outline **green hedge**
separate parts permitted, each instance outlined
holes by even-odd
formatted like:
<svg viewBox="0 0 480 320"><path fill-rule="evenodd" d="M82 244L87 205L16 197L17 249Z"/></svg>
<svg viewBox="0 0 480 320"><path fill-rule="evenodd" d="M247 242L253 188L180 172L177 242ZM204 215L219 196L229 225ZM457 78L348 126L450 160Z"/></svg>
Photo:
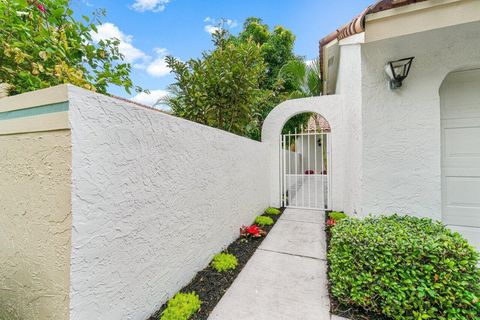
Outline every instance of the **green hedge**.
<svg viewBox="0 0 480 320"><path fill-rule="evenodd" d="M361 220L352 218L343 219L331 229L332 235L328 257L331 270L329 274L332 294L343 304L358 306L370 311L385 315L394 319L480 319L480 272L477 266L479 262L479 254L458 233L454 233L438 222L434 222L429 219L395 215L391 216L369 217Z"/></svg>

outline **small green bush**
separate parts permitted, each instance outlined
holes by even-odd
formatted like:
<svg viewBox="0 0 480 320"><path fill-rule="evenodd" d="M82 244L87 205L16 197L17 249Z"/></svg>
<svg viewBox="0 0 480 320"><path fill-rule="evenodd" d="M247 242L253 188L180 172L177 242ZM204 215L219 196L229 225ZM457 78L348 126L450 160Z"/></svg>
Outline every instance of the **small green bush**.
<svg viewBox="0 0 480 320"><path fill-rule="evenodd" d="M361 220L352 218L344 220L331 229L332 235L328 257L331 270L329 274L332 294L342 303L357 306L396 319L462 319L467 320L479 319L480 311L480 272L477 266L479 259L478 253L457 233L452 232L439 222L434 222L429 219L394 215L390 216L370 217Z"/></svg>
<svg viewBox="0 0 480 320"><path fill-rule="evenodd" d="M277 215L281 213L281 211L279 209L271 207L270 207L265 210L265 212L266 214Z"/></svg>
<svg viewBox="0 0 480 320"><path fill-rule="evenodd" d="M274 223L273 219L267 216L257 216L255 220L255 224L262 226L272 225Z"/></svg>
<svg viewBox="0 0 480 320"><path fill-rule="evenodd" d="M236 257L232 254L222 253L220 253L215 255L212 261L212 267L219 272L227 271L228 270L232 270L236 268L238 264L238 261Z"/></svg>
<svg viewBox="0 0 480 320"><path fill-rule="evenodd" d="M334 219L332 220L338 221L348 217L345 213L336 211L333 211L328 214L329 218Z"/></svg>
<svg viewBox="0 0 480 320"><path fill-rule="evenodd" d="M194 291L190 293L177 293L173 298L169 300L167 304L167 308L163 311L160 317L160 320L187 320L195 313L199 310L201 306L201 302L198 296Z"/></svg>

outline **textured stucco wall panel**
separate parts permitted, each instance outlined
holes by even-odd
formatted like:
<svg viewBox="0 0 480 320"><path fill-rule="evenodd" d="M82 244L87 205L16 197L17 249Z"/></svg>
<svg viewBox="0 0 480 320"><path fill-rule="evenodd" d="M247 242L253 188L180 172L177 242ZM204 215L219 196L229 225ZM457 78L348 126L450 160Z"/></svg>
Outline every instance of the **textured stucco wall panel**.
<svg viewBox="0 0 480 320"><path fill-rule="evenodd" d="M363 198L362 213L395 213L413 214L441 220L441 174L440 109L439 88L447 73L461 68L480 67L480 23L476 22L387 40L368 43L362 46L362 106L364 123L363 128L364 151L362 164L363 168ZM402 88L394 91L388 89L383 66L388 61L410 56L415 57L411 71Z"/></svg>
<svg viewBox="0 0 480 320"><path fill-rule="evenodd" d="M196 272L206 266L212 256L237 237L240 225L250 223L268 204L269 189L267 151L263 144L231 134L111 98L70 87L70 115L72 130L73 187L72 194L73 218L71 285L71 319L144 319L191 279Z"/></svg>
<svg viewBox="0 0 480 320"><path fill-rule="evenodd" d="M363 142L362 130L363 126L361 96L362 80L361 49L360 44L352 40L352 44L340 45L340 53L339 72L337 82L337 93L344 96L343 112L344 116L342 129L344 137L339 143L344 150L343 157L344 165L341 170L345 171L345 177L344 188L342 189L344 202L342 210L351 214L361 211L362 183L362 177L363 169L362 164ZM358 40L362 41L362 36Z"/></svg>
<svg viewBox="0 0 480 320"><path fill-rule="evenodd" d="M60 319L68 319L69 312L69 279L71 222L70 199L70 131L53 131L46 132L0 136L0 315L0 319L36 319L41 320Z"/></svg>

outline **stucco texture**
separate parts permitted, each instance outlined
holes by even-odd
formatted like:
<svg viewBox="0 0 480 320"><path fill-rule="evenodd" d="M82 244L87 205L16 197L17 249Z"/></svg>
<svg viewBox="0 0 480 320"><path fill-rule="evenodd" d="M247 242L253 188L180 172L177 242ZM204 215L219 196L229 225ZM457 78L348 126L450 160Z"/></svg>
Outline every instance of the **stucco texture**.
<svg viewBox="0 0 480 320"><path fill-rule="evenodd" d="M440 108L439 87L449 72L464 68L480 67L480 22L475 22L364 44L362 48L362 86L363 150L363 198L361 211L365 214L372 213L392 213L413 214L441 220L441 157ZM388 89L383 67L387 61L411 56L415 57L410 73L401 89L393 91Z"/></svg>
<svg viewBox="0 0 480 320"><path fill-rule="evenodd" d="M17 320L36 319L34 320L68 319L69 309L69 283L71 222L70 199L70 132L67 130L57 131L7 135L0 135L0 291L0 319Z"/></svg>
<svg viewBox="0 0 480 320"><path fill-rule="evenodd" d="M125 102L70 86L70 124L72 128L72 208L73 216L70 306L71 320L98 319L145 319L193 277L195 273L205 267L213 256L238 236L239 226L249 223L268 206L269 184L267 151L261 143Z"/></svg>

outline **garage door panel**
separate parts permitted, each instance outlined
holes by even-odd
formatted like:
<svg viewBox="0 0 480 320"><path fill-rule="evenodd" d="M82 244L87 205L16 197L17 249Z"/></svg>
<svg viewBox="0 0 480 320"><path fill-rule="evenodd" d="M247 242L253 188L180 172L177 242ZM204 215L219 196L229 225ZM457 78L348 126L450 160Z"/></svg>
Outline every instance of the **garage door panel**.
<svg viewBox="0 0 480 320"><path fill-rule="evenodd" d="M472 157L480 159L480 123L477 127L457 128L449 128L445 129L445 154L447 158L458 157ZM479 139L472 139L472 137L479 137Z"/></svg>
<svg viewBox="0 0 480 320"><path fill-rule="evenodd" d="M445 177L446 196L445 203L447 207L456 206L470 207L480 209L480 195L478 192L480 189L480 177Z"/></svg>
<svg viewBox="0 0 480 320"><path fill-rule="evenodd" d="M480 69L451 73L442 86L440 93L441 102L442 148L442 211L443 221L450 226L478 245L480 237Z"/></svg>
<svg viewBox="0 0 480 320"><path fill-rule="evenodd" d="M445 211L443 222L448 225L467 226L476 228L480 228L480 217L478 213L478 209L465 207L450 207Z"/></svg>

